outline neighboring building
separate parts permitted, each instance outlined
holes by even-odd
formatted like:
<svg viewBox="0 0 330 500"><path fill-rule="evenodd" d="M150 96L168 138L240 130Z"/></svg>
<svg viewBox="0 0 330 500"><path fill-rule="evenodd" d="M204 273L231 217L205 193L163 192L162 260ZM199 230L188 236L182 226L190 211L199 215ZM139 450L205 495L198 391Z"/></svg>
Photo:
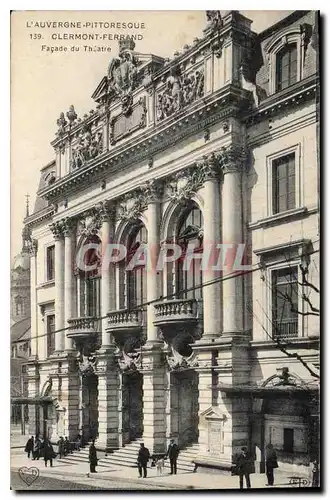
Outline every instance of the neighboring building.
<svg viewBox="0 0 330 500"><path fill-rule="evenodd" d="M30 259L29 248L30 236L28 227L24 227L22 234L22 250L14 259L11 271L11 394L12 398L27 397L28 395L27 382L25 374L25 368L24 364L31 355L31 349L30 342L31 332L30 283ZM22 408L20 404L13 404L11 413L12 421L17 424L22 421ZM26 407L25 414L27 420L28 414ZM26 215L29 216L28 205Z"/></svg>
<svg viewBox="0 0 330 500"><path fill-rule="evenodd" d="M207 24L202 37L169 60L153 55L135 53L133 40L120 41L119 52L93 94L97 109L79 120L73 107L58 119L59 130L53 142L55 160L42 169L36 209L25 221L32 233L31 282L31 356L28 368L31 432L42 430L55 440L60 434L75 438L80 431L87 440L96 436L99 449L116 449L141 436L151 452L164 453L168 439L175 436L181 448L198 443L197 464L230 469L233 455L245 444L255 453L256 467L263 469L265 444L273 442L281 465L307 466L318 453L319 274L318 177L318 13L299 10L257 35L251 29L251 21L235 10L220 18L218 11L207 11ZM247 243L244 258L251 271L233 274L231 270L220 272L212 265L201 271L199 259L209 244L232 244L236 254L241 243ZM124 243L128 254L117 263L94 271L77 266L77 258L86 244ZM155 272L133 259L146 243L149 254L156 258L163 243L178 242L186 258L191 249L192 264L187 272L182 258ZM85 264L92 265L99 256L91 248L85 255Z"/></svg>

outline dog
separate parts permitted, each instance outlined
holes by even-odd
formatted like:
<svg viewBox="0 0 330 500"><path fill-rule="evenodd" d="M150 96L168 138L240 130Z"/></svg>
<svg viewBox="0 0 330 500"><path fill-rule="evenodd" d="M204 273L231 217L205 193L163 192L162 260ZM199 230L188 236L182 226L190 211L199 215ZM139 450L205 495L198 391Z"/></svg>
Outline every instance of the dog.
<svg viewBox="0 0 330 500"><path fill-rule="evenodd" d="M156 462L157 475L160 476L163 474L164 468L164 458L159 458Z"/></svg>

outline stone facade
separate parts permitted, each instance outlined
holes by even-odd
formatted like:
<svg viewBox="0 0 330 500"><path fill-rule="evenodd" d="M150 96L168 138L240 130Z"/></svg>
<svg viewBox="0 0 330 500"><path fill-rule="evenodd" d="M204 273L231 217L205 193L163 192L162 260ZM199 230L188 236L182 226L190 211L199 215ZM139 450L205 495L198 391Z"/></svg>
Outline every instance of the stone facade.
<svg viewBox="0 0 330 500"><path fill-rule="evenodd" d="M136 54L133 41L123 41L105 76L93 94L97 109L78 119L73 106L58 119L58 134L52 143L56 160L43 169L37 199L49 201L26 220L38 245L31 258L31 305L33 309L29 396L51 396L54 402L47 412L47 431L53 440L64 433L74 439L79 432L87 440L97 436L99 449L115 449L141 437L153 453L163 453L171 436L183 447L199 443L198 464L230 470L234 454L245 444L254 453L257 467L263 467L265 444L273 440L283 464L307 465L316 452L306 436L317 430L319 267L317 116L318 72L317 13L299 11L258 35L251 30L251 21L234 10L221 19L218 12L208 11L204 34L171 60ZM209 265L202 271L198 269L200 251L218 242L236 249L245 244L244 261L249 270L234 273ZM78 268L77 257L86 243L101 245L103 257L109 244L122 243L127 250L127 258L89 273ZM297 300L286 291L285 320L281 321L273 306L276 271L298 269L299 293L297 319L293 319L290 300ZM276 183L275 166L294 157L294 202L284 210L274 209ZM179 262L169 262L160 272L154 265L164 243L180 243L186 253L190 241L196 245L191 270L185 271ZM281 90L276 89L278 56L292 46L295 81ZM55 282L46 280L45 253L48 246L55 245ZM55 315L55 351L47 356L47 312ZM148 251L148 265L125 266L142 243ZM97 258L91 249L88 264Z"/></svg>

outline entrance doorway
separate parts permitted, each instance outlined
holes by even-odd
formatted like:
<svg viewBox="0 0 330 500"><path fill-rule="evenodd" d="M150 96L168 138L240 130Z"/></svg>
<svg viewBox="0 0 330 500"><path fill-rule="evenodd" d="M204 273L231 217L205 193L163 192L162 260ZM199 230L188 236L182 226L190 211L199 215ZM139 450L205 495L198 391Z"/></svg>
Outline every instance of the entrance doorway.
<svg viewBox="0 0 330 500"><path fill-rule="evenodd" d="M178 445L182 448L198 441L198 375L193 369L181 372L172 372L171 377L171 435L177 438Z"/></svg>
<svg viewBox="0 0 330 500"><path fill-rule="evenodd" d="M91 374L82 378L82 433L84 441L86 442L93 439L96 439L98 435L98 378L95 374Z"/></svg>
<svg viewBox="0 0 330 500"><path fill-rule="evenodd" d="M143 377L141 373L135 372L134 373L123 375L123 405L122 409L123 413L123 436L125 436L125 441L129 442L135 439L142 437L143 433L143 402L142 398L143 390Z"/></svg>

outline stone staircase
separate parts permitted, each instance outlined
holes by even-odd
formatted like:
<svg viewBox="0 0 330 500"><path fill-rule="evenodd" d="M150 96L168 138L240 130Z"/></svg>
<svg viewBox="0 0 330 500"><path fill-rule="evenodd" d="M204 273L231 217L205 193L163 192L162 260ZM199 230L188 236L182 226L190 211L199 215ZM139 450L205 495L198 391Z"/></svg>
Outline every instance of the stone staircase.
<svg viewBox="0 0 330 500"><path fill-rule="evenodd" d="M117 450L112 453L97 452L98 456L98 467L103 469L111 467L137 467L137 458L140 445L140 441L132 441L132 442ZM193 472L195 467L192 461L198 454L198 444L193 444L182 450L180 452L177 463L177 468L178 472ZM74 464L84 463L88 462L89 447L88 446L67 456L57 460L59 463ZM170 464L169 460L165 460L165 473L170 471Z"/></svg>

